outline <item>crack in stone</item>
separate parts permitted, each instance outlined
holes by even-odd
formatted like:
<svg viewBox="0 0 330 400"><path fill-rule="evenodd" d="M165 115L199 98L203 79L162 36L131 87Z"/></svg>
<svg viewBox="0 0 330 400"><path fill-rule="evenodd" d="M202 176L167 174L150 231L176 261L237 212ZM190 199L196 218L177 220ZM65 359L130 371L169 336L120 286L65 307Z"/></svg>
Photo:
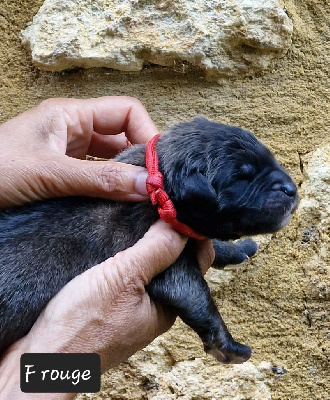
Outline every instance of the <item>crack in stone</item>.
<svg viewBox="0 0 330 400"><path fill-rule="evenodd" d="M299 164L300 170L304 178L305 173L304 170L304 164L302 158L304 155L305 154L298 152L300 151L297 151L299 159Z"/></svg>
<svg viewBox="0 0 330 400"><path fill-rule="evenodd" d="M309 309L308 310L307 301L308 299L306 293L304 292L303 291L304 295L304 309L305 309L304 313L306 317L308 324L309 328L313 327L312 326L312 322L311 313Z"/></svg>

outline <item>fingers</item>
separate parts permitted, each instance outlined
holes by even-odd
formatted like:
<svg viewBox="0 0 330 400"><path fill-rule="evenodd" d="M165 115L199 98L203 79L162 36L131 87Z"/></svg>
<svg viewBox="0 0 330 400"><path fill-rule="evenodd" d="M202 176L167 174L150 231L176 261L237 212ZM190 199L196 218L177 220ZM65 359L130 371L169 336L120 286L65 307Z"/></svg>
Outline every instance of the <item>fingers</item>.
<svg viewBox="0 0 330 400"><path fill-rule="evenodd" d="M71 166L70 170L64 170L62 177L65 188L72 191L71 195L85 195L95 197L107 198L120 201L141 201L149 199L146 187L147 172L144 168L122 163L107 161L92 162L69 159Z"/></svg>
<svg viewBox="0 0 330 400"><path fill-rule="evenodd" d="M119 253L112 258L108 260L112 267L117 266L118 274L125 277L127 283L127 279L131 279L135 282L141 282L143 287L150 282L152 278L174 263L183 250L188 239L175 232L171 226L160 220L154 224L144 236L135 245L128 249ZM103 264L106 266L107 261Z"/></svg>
<svg viewBox="0 0 330 400"><path fill-rule="evenodd" d="M80 158L86 154L89 144L94 147L93 151L98 150L102 150L100 146L106 144L107 149L112 142L105 139L102 141L94 132L103 135L115 135L125 132L126 137L132 144L145 143L152 137L159 132L148 113L139 100L131 97L113 96L89 99L49 99L41 103L33 112L43 115L44 119L44 130L49 134L59 137L63 144L67 139L67 155L74 156Z"/></svg>
<svg viewBox="0 0 330 400"><path fill-rule="evenodd" d="M159 131L141 102L135 98L122 96L113 96L88 99L58 98L47 99L34 108L25 112L2 125L3 131L22 137L22 124L24 128L24 136L29 138L29 141L36 140L38 135L44 140L53 134L59 138L58 149L62 151L73 142L78 140L87 151L86 144L90 144L91 140L100 140L96 137L92 137L94 133L105 135L117 135L124 132L128 140L133 144L145 143L155 135L159 133Z"/></svg>
<svg viewBox="0 0 330 400"><path fill-rule="evenodd" d="M145 143L159 132L146 110L139 100L131 97L114 97L103 97L96 99L92 99L82 100L82 106L87 110L91 109L93 113L93 123L94 131L103 134L119 134L117 133L125 132L128 139L132 144Z"/></svg>
<svg viewBox="0 0 330 400"><path fill-rule="evenodd" d="M68 157L59 156L51 161L38 162L35 167L39 172L39 178L34 181L31 179L30 184L32 188L36 185L35 192L41 193L42 197L86 196L97 197L121 201L144 201L149 199L146 187L147 172L144 168L127 164L110 161L93 161L79 160ZM38 176L38 172L34 174Z"/></svg>

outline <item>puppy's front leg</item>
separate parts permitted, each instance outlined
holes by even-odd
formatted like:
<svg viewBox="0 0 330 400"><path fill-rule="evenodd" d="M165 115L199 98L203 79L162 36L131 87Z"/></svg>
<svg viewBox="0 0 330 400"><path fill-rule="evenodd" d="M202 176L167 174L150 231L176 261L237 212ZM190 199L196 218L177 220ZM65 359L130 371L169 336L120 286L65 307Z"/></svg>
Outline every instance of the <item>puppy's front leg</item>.
<svg viewBox="0 0 330 400"><path fill-rule="evenodd" d="M211 296L209 288L203 277L194 251L190 243L188 243L186 248L175 263L165 271L154 278L147 287L147 291L153 299L172 309L178 316L198 334L203 342L205 351L211 354L219 361L225 363L241 363L249 359L251 355L251 349L247 346L239 343L234 340L228 330Z"/></svg>
<svg viewBox="0 0 330 400"><path fill-rule="evenodd" d="M214 239L213 242L212 240L215 253L215 257L212 267L219 269L223 268L227 265L234 264L239 264L244 262L250 257L256 254L258 248L258 244L254 241L249 238L248 239L237 241L239 242L227 242Z"/></svg>

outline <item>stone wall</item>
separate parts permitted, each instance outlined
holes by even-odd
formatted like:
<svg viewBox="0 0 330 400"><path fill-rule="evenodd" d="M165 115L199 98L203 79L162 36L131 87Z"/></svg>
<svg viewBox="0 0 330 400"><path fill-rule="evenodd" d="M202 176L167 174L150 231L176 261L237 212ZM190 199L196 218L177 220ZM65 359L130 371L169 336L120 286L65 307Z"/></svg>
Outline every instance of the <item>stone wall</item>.
<svg viewBox="0 0 330 400"><path fill-rule="evenodd" d="M291 44L292 22L285 12L281 3L276 0L255 0L251 1L227 0L163 0L159 1L133 0L99 0L95 1L85 0L46 0L31 23L22 33L23 43L31 49L33 61L39 68L55 71L76 67L109 67L124 71L140 71L145 64L151 63L169 67L184 66L195 66L203 69L209 79L216 79L222 76L234 76L240 74L250 74L268 67L272 61L285 53Z"/></svg>
<svg viewBox="0 0 330 400"><path fill-rule="evenodd" d="M293 22L293 33L287 36L286 45L260 68L243 71L237 75L238 66L231 77L216 70L214 83L205 81L205 67L190 68L190 60L171 61L170 68L146 64L141 72L127 73L104 68L78 69L61 72L42 71L34 65L29 51L22 47L21 33L37 13L44 0L15 0L2 0L0 7L0 123L49 97L92 97L104 95L130 95L138 97L142 101L161 130L166 130L170 125L199 115L250 130L271 149L293 176L298 184L302 201L290 225L282 231L263 240L259 253L242 267L224 271L209 271L208 276L212 292L231 331L238 340L250 345L254 351L252 360L240 366L222 366L204 354L197 336L178 321L172 329L119 367L103 376L102 392L92 395L79 395L80 399L206 399L268 399L283 400L318 399L327 400L330 392L330 333L329 199L329 147L330 127L329 92L329 35L330 5L328 0L288 0L277 7L286 11L279 20L283 22L287 17ZM248 49L253 56L261 50L251 48L248 43ZM143 64L156 61L143 58ZM159 1L166 9L167 1ZM184 3L177 1L177 8ZM214 2L204 1L205 6ZM239 2L218 2L234 4ZM244 66L258 65L251 63Z"/></svg>

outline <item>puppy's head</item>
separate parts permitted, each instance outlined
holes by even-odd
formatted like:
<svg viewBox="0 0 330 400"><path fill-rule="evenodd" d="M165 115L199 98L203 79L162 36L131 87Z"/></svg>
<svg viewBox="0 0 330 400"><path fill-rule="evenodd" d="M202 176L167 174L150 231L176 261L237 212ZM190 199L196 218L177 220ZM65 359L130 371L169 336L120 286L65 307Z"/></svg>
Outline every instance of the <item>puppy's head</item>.
<svg viewBox="0 0 330 400"><path fill-rule="evenodd" d="M298 203L297 189L292 179L274 158L268 149L249 132L239 128L211 122L202 118L197 118L191 122L179 124L161 137L157 145L160 167L165 179L164 186L177 209L178 219L205 236L225 240L253 234L275 232L287 224Z"/></svg>

